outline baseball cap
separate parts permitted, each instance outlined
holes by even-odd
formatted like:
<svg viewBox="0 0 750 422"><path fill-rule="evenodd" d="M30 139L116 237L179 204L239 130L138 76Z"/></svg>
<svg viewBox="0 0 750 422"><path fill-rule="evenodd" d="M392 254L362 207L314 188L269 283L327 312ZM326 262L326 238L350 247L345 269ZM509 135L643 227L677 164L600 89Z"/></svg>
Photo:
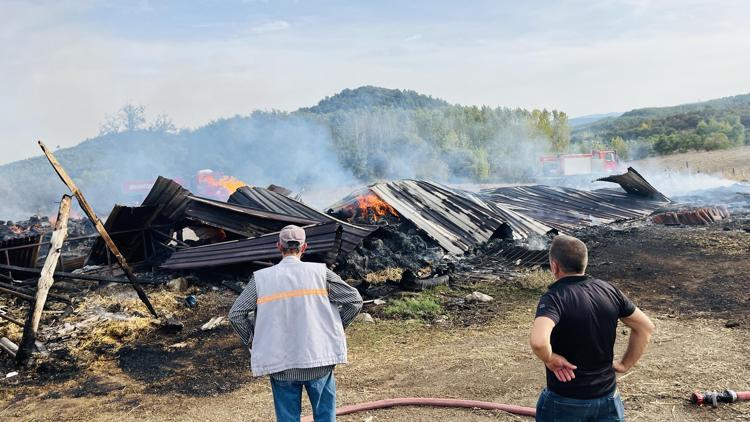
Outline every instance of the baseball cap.
<svg viewBox="0 0 750 422"><path fill-rule="evenodd" d="M306 238L306 234L304 230L300 227L295 225L288 225L283 228L279 233L279 241L284 247L288 247L290 242L297 242L300 246L305 243Z"/></svg>

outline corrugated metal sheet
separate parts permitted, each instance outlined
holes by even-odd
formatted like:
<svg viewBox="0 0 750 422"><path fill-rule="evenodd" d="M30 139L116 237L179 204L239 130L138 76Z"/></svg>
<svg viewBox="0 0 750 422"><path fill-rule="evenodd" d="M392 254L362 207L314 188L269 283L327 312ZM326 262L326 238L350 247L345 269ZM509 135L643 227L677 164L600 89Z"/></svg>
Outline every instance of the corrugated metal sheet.
<svg viewBox="0 0 750 422"><path fill-rule="evenodd" d="M303 218L320 222L331 221L331 217L300 202L279 193L264 188L244 186L238 189L229 197L228 202L256 209Z"/></svg>
<svg viewBox="0 0 750 422"><path fill-rule="evenodd" d="M431 182L415 180L403 180L372 185L368 188L398 212L402 218L409 220L451 254L462 254L471 249L478 243L486 242L504 222L500 216L492 211L484 202L464 192Z"/></svg>
<svg viewBox="0 0 750 422"><path fill-rule="evenodd" d="M489 201L485 201L489 208L495 213L511 227L513 239L521 240L526 239L530 236L534 235L539 236L543 236L556 231L554 228L526 215L516 212L509 206L500 203Z"/></svg>
<svg viewBox="0 0 750 422"><path fill-rule="evenodd" d="M327 222L336 222L342 226L342 253L348 253L355 249L367 235L368 235L378 227L357 225L342 221L315 209L301 202L271 190L263 188L246 186L238 189L230 196L228 202L271 212L299 217L322 223Z"/></svg>
<svg viewBox="0 0 750 422"><path fill-rule="evenodd" d="M181 219L185 209L188 205L191 192L183 187L178 183L170 179L159 176L148 195L141 204L143 206L151 206L156 207L156 213L172 221L176 221Z"/></svg>
<svg viewBox="0 0 750 422"><path fill-rule="evenodd" d="M134 207L115 205L104 224L105 228L124 257L130 262L139 262L143 260L152 252L151 233L146 229L146 225L152 218L157 209L157 206L148 206ZM103 239L97 237L86 260L86 264L107 264L107 249ZM129 231L136 230L126 233L117 234L117 232ZM157 218L157 224L163 218ZM113 263L114 258L110 258Z"/></svg>
<svg viewBox="0 0 750 422"><path fill-rule="evenodd" d="M519 186L480 191L480 197L501 207L505 207L519 214L524 215L562 232L567 233L582 226L611 223L615 221L643 217L668 203L662 200L653 200L612 189L603 189L592 191L586 191L570 188L536 185L538 186Z"/></svg>
<svg viewBox="0 0 750 422"><path fill-rule="evenodd" d="M223 229L244 236L255 236L277 231L287 225L292 224L304 226L320 222L313 219L299 217L281 213L270 212L209 199L190 196L183 211L185 218L206 225Z"/></svg>
<svg viewBox="0 0 750 422"><path fill-rule="evenodd" d="M630 194L644 197L660 201L669 201L669 199L657 190L641 175L637 171L631 167L629 167L626 173L619 175L613 175L596 180L601 181L616 183L622 187L624 191Z"/></svg>
<svg viewBox="0 0 750 422"><path fill-rule="evenodd" d="M272 233L267 235L191 248L175 252L161 267L174 270L204 268L235 264L250 263L254 261L277 261L281 258L276 246L278 239L278 233ZM334 222L327 223L304 227L306 232L308 247L306 254L306 259L320 262L333 263L340 252L342 240L342 225Z"/></svg>
<svg viewBox="0 0 750 422"><path fill-rule="evenodd" d="M40 243L42 238L42 234L37 234L30 236L6 240L0 242L0 263L23 267L35 267L40 247ZM6 250L8 248L15 248Z"/></svg>

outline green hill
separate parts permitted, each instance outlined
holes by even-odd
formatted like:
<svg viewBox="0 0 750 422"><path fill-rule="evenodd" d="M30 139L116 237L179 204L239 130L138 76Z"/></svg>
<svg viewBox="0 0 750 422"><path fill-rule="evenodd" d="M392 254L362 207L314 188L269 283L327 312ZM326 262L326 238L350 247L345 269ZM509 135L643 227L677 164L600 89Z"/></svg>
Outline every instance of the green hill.
<svg viewBox="0 0 750 422"><path fill-rule="evenodd" d="M641 156L666 154L694 150L711 150L722 149L745 144L750 141L750 94L746 94L702 102L666 107L635 109L615 118L608 118L574 128L572 136L573 143L586 146L593 145L614 145L612 140L619 149L628 148Z"/></svg>
<svg viewBox="0 0 750 422"><path fill-rule="evenodd" d="M324 98L316 105L312 107L299 109L303 112L318 113L332 113L340 110L371 109L381 107L391 107L404 109L435 108L450 106L447 102L443 100L420 94L414 91L408 90L389 89L371 86L365 86L354 89L345 89L336 95Z"/></svg>

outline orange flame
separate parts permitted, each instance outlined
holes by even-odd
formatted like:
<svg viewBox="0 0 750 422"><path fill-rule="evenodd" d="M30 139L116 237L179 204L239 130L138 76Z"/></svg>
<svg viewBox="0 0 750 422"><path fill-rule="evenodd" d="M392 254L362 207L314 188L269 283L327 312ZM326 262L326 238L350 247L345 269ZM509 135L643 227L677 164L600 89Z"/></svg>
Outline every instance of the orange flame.
<svg viewBox="0 0 750 422"><path fill-rule="evenodd" d="M223 176L219 179L215 178L212 174L200 174L200 182L205 184L211 186L223 189L227 195L231 195L233 193L239 188L247 185L248 184L234 177L230 176Z"/></svg>
<svg viewBox="0 0 750 422"><path fill-rule="evenodd" d="M370 219L374 222L378 222L385 217L390 216L399 218L399 214L392 206L385 202L372 192L362 195L356 196L356 204L352 206L351 213L361 218Z"/></svg>

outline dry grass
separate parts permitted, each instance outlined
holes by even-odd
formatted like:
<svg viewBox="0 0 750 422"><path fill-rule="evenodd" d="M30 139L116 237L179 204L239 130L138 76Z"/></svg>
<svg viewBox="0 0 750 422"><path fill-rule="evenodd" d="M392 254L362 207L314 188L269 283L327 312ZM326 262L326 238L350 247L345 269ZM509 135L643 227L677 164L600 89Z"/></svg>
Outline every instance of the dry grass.
<svg viewBox="0 0 750 422"><path fill-rule="evenodd" d="M9 322L8 322L3 325L0 325L0 336L6 337L10 340L17 344L19 344L21 341L23 333L23 328Z"/></svg>
<svg viewBox="0 0 750 422"><path fill-rule="evenodd" d="M101 319L95 322L90 329L84 329L78 337L79 342L70 349L73 355L85 355L96 350L107 350L112 353L117 351L125 345L135 343L140 336L156 329L160 321L152 319L144 305L130 286L117 286L89 296L85 301L78 305L75 315L63 322L73 323L88 315L102 315ZM162 289L150 292L149 297L152 304L162 316L169 317L181 312L185 308L181 303L183 295ZM128 316L125 320L109 319L104 312L111 312Z"/></svg>
<svg viewBox="0 0 750 422"><path fill-rule="evenodd" d="M514 285L517 287L527 289L543 291L547 289L547 287L555 281L553 276L549 271L540 269L532 269L524 272L518 277L514 279Z"/></svg>
<svg viewBox="0 0 750 422"><path fill-rule="evenodd" d="M690 152L650 158L629 163L637 169L660 169L674 171L685 171L698 172L718 175L730 179L741 181L750 181L750 145L731 149L705 152Z"/></svg>
<svg viewBox="0 0 750 422"><path fill-rule="evenodd" d="M383 283L389 280L393 280L397 281L400 280L403 274L403 268L395 268L391 267L380 271L369 273L365 276L365 280L370 283L375 284Z"/></svg>

